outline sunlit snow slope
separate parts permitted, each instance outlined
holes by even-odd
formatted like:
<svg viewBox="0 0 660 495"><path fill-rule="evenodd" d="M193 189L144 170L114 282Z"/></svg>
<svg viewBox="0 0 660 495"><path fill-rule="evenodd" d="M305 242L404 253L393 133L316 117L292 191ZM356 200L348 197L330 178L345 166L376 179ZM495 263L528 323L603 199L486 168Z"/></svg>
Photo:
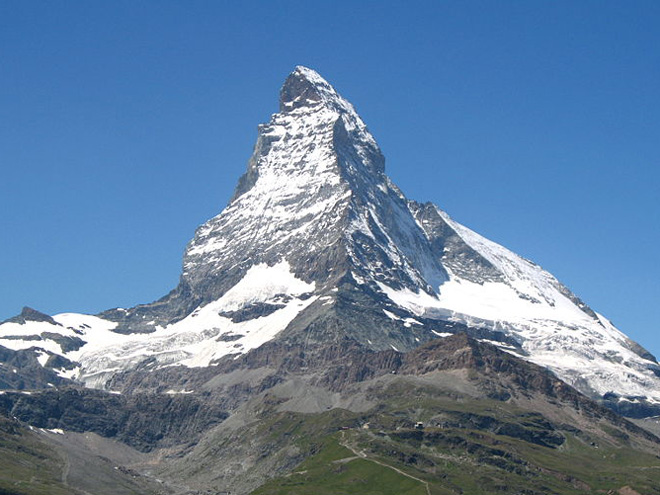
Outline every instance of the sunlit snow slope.
<svg viewBox="0 0 660 495"><path fill-rule="evenodd" d="M242 280L216 301L202 306L182 320L157 329L152 333L120 334L112 331L118 324L94 316L67 313L54 316L51 322L45 321L7 322L0 326L0 345L13 350L38 349L42 365L46 367L49 358L60 355L72 362L73 366L53 368L60 376L77 379L92 387L102 387L114 373L149 363L153 368L177 364L190 367L207 366L223 356L244 353L272 339L302 310L317 298L312 293L315 285L300 281L290 271L286 261L273 266L254 265ZM236 311L252 308L261 316L243 320ZM79 341L80 347L70 345L71 341Z"/></svg>
<svg viewBox="0 0 660 495"><path fill-rule="evenodd" d="M487 239L454 221L436 206L412 204L412 208L431 240L441 237L446 246L439 253L450 276L449 281L439 286L437 295L431 297L426 294L382 287L390 298L419 316L460 321L472 327L488 328L502 332L520 343L526 359L549 368L566 381L584 392L597 396L612 392L622 396L643 396L658 402L660 398L659 367L651 355L613 326L607 319L593 311L549 273L530 261Z"/></svg>

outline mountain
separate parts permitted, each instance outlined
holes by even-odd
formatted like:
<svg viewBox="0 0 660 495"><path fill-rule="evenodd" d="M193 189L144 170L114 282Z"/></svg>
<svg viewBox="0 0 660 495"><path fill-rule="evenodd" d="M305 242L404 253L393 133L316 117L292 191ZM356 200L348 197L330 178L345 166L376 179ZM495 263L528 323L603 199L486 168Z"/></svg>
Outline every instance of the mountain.
<svg viewBox="0 0 660 495"><path fill-rule="evenodd" d="M370 349L408 351L428 341L461 331L547 368L591 398L607 398L613 407L624 406L634 415L657 414L660 401L660 367L653 356L614 327L544 269L460 225L432 203L421 204L407 199L385 174L383 154L354 108L313 70L298 66L287 78L280 92L280 107L269 123L260 125L254 152L225 211L199 227L184 254L183 271L177 288L158 301L128 309L113 309L96 316L63 314L51 317L29 309L0 325L0 345L17 353L30 350L33 374L36 361L52 374L103 389L118 372L142 368L157 369L176 365L191 368L205 367L232 356L242 355L274 339L311 345L348 338Z"/></svg>
<svg viewBox="0 0 660 495"><path fill-rule="evenodd" d="M29 307L0 325L0 454L11 461L0 466L0 493L165 494L169 495L310 493L410 494L511 493L531 495L581 493L660 494L660 439L652 434L660 408L660 367L654 357L615 328L545 270L459 224L433 204L409 201L385 174L383 155L356 110L313 70L297 66L280 89L280 109L260 130L247 168L225 210L198 228L186 249L179 285L154 303L92 315L67 313L50 316Z"/></svg>

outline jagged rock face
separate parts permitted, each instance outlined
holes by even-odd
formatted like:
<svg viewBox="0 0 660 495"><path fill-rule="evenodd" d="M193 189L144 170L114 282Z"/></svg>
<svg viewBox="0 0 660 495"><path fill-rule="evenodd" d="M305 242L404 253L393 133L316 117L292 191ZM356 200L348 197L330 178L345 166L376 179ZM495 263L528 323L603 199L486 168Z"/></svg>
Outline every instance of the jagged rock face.
<svg viewBox="0 0 660 495"><path fill-rule="evenodd" d="M409 211L403 198L384 175L384 159L375 141L351 105L334 91L331 86L311 70L299 67L288 78L281 90L280 113L274 115L269 123L259 127L259 136L245 176L241 179L233 200L222 213L199 228L185 253L182 282L204 302L215 300L242 278L249 267L261 263L272 265L286 258L297 277L316 284L317 289L334 288L349 272L363 279L387 281L391 285L413 289L446 279L446 275L440 264L435 261L426 238Z"/></svg>
<svg viewBox="0 0 660 495"><path fill-rule="evenodd" d="M0 414L8 415L34 427L52 429L56 428L78 432L94 432L106 437L115 438L142 451L148 451L155 448L195 441L201 433L225 420L229 414L215 401L198 395L149 394L117 395L94 390L80 390L76 388L65 388L61 390L46 390L26 395L22 393L7 393L0 395Z"/></svg>
<svg viewBox="0 0 660 495"><path fill-rule="evenodd" d="M103 387L119 372L154 370L175 365L197 368L248 353L273 340L293 345L322 346L349 339L372 350L410 350L429 340L462 331L553 370L558 376L595 398L611 392L619 396L641 396L660 401L660 368L651 355L591 309L547 271L455 222L435 205L410 202L385 175L383 154L353 107L313 70L298 66L280 90L280 111L259 128L255 150L227 208L197 229L185 252L180 284L161 300L134 308L109 310L96 317L66 314L51 318L32 310L0 326L0 345L36 354L34 358L62 376L83 380L88 386Z"/></svg>
<svg viewBox="0 0 660 495"><path fill-rule="evenodd" d="M52 317L34 309L26 306L22 310L20 314L6 320L1 323L17 323L23 325L29 322L47 322L56 325L58 324L54 321Z"/></svg>

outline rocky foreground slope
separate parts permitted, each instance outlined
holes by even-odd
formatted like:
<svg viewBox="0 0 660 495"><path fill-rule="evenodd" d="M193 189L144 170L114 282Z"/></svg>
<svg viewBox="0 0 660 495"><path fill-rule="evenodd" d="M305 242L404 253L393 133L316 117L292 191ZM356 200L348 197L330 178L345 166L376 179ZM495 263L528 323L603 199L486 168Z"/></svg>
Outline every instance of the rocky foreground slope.
<svg viewBox="0 0 660 495"><path fill-rule="evenodd" d="M543 368L461 334L428 343L408 353L369 350L349 340L310 350L274 342L220 367L212 373L189 375L191 394L170 394L136 390L120 395L84 388L0 393L0 411L8 418L0 422L0 450L12 463L0 467L0 491L14 495L31 493L162 494L369 493L389 494L468 493L570 494L583 493L660 494L660 439L581 394ZM161 379L176 377L177 369L155 371ZM154 379L154 372L143 371L148 380L136 380L143 385ZM14 459L23 469L12 468Z"/></svg>

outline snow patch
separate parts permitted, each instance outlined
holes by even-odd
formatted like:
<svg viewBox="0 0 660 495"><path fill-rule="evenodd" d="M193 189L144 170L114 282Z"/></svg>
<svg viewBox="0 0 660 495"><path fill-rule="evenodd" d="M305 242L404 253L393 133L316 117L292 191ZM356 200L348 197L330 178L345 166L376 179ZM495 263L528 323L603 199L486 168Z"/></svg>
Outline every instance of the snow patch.
<svg viewBox="0 0 660 495"><path fill-rule="evenodd" d="M90 386L101 387L110 376L117 371L134 367L148 358L154 358L158 366L183 365L189 367L204 367L227 355L240 355L260 346L273 338L281 331L302 311L319 297L310 295L316 284L305 282L295 277L286 260L272 266L261 264L251 267L240 281L219 299L195 310L192 314L180 321L149 334L134 334L116 337L112 346L90 347L91 351L83 350L78 357L82 367L79 378ZM237 311L258 303L277 304L280 308L267 315L237 322L222 314Z"/></svg>
<svg viewBox="0 0 660 495"><path fill-rule="evenodd" d="M445 332L440 332L433 330L431 330L433 334L434 334L439 337L444 338L448 337L454 334Z"/></svg>
<svg viewBox="0 0 660 495"><path fill-rule="evenodd" d="M44 368L46 364L50 356L50 355L42 350L38 350L37 353L37 359L39 363Z"/></svg>

